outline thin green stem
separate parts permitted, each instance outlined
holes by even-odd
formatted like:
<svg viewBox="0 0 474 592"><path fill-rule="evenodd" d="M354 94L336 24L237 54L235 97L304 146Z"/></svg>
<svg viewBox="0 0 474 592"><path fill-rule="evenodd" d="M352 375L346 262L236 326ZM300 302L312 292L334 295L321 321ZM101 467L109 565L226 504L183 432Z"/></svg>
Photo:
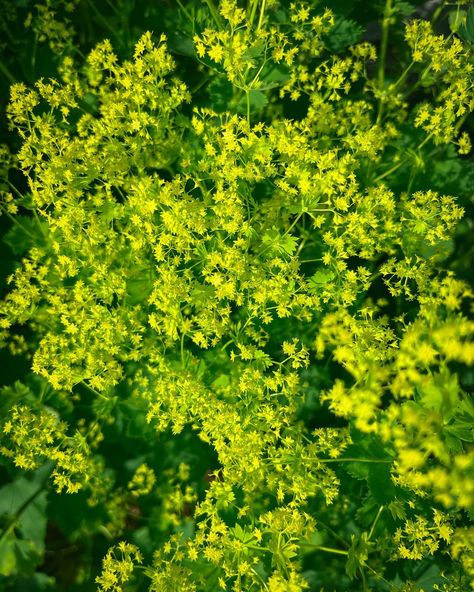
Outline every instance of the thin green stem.
<svg viewBox="0 0 474 592"><path fill-rule="evenodd" d="M49 474L48 476L38 489L30 495L15 513L10 520L6 526L5 526L0 534L0 542L7 535L10 530L16 523L22 514L31 503L44 491Z"/></svg>
<svg viewBox="0 0 474 592"><path fill-rule="evenodd" d="M320 519L316 517L317 525L320 525L325 529L335 538L345 547L349 547L348 543L329 526L321 521Z"/></svg>
<svg viewBox="0 0 474 592"><path fill-rule="evenodd" d="M248 89L247 88L245 92L246 96L246 100L247 114L247 122L250 129L251 124L250 113L250 90Z"/></svg>
<svg viewBox="0 0 474 592"><path fill-rule="evenodd" d="M382 512L384 508L383 504L379 509L375 518L370 529L368 536L368 541L370 540L372 536L378 521Z"/></svg>
<svg viewBox="0 0 474 592"><path fill-rule="evenodd" d="M390 19L392 10L392 0L386 0L383 17L382 24L382 34L381 41L379 62L378 67L378 80L380 88L383 89L384 84L385 80L385 65L387 52L388 42L388 36L390 23Z"/></svg>
<svg viewBox="0 0 474 592"><path fill-rule="evenodd" d="M114 538L110 531L103 525L101 523L98 528L98 530L102 532L108 540L112 541Z"/></svg>
<svg viewBox="0 0 474 592"><path fill-rule="evenodd" d="M0 204L0 210L9 218L11 222L19 227L25 234L31 238L31 239L36 240L36 237L27 230L29 229L26 228L3 207Z"/></svg>
<svg viewBox="0 0 474 592"><path fill-rule="evenodd" d="M365 566L376 578L382 581L392 588L393 588L392 584L382 576L379 572L375 570L366 563Z"/></svg>
<svg viewBox="0 0 474 592"><path fill-rule="evenodd" d="M73 50L78 54L81 59L85 61L86 60L86 56L77 46L73 46Z"/></svg>
<svg viewBox="0 0 474 592"><path fill-rule="evenodd" d="M82 384L84 386L94 394L97 396L106 400L109 400L108 397L107 397L92 387L85 381L84 380L79 383Z"/></svg>
<svg viewBox="0 0 474 592"><path fill-rule="evenodd" d="M35 36L33 46L31 61L31 65L33 73L35 73L36 64L36 60L38 41L38 33L35 33Z"/></svg>
<svg viewBox="0 0 474 592"><path fill-rule="evenodd" d="M397 87L397 86L403 82L415 63L413 60L405 69L395 83L393 83L390 87L391 91L393 92Z"/></svg>
<svg viewBox="0 0 474 592"><path fill-rule="evenodd" d="M185 336L184 331L181 335L180 344L180 349L181 365L184 370L186 366L185 362L184 347L184 338Z"/></svg>
<svg viewBox="0 0 474 592"><path fill-rule="evenodd" d="M457 133L460 129L467 119L471 114L472 113L468 112L460 118L455 125L455 129Z"/></svg>
<svg viewBox="0 0 474 592"><path fill-rule="evenodd" d="M117 8L110 0L106 0L106 2L112 10L113 12L117 13Z"/></svg>
<svg viewBox="0 0 474 592"><path fill-rule="evenodd" d="M194 19L193 18L188 12L186 8L182 3L181 0L177 0L177 2L180 8L188 19L193 23L194 23Z"/></svg>
<svg viewBox="0 0 474 592"><path fill-rule="evenodd" d="M259 69L250 83L247 87L247 88L252 89L257 81L263 69L267 63L266 57L265 57ZM262 90L261 87L260 90ZM265 54L266 56L266 51Z"/></svg>
<svg viewBox="0 0 474 592"><path fill-rule="evenodd" d="M260 582L263 587L262 589L266 591L268 591L268 588L265 582L258 572L254 569L252 567L252 572L257 578Z"/></svg>
<svg viewBox="0 0 474 592"><path fill-rule="evenodd" d="M434 133L430 133L417 147L416 150L419 150L424 147L431 138L432 138L433 134Z"/></svg>
<svg viewBox="0 0 474 592"><path fill-rule="evenodd" d="M298 214L298 215L290 226L285 232L282 236L282 238L288 235L298 222L302 216L303 214L303 212L302 212Z"/></svg>
<svg viewBox="0 0 474 592"><path fill-rule="evenodd" d="M88 5L91 7L97 18L109 32L110 32L115 36L117 31L111 26L108 19L104 17L104 16L97 8L94 1L92 0L88 0Z"/></svg>
<svg viewBox="0 0 474 592"><path fill-rule="evenodd" d="M432 25L436 22L445 6L447 2L447 0L443 0L436 9L433 14L432 18L430 19ZM459 13L459 5L458 3L457 10Z"/></svg>
<svg viewBox="0 0 474 592"><path fill-rule="evenodd" d="M392 0L386 0L382 23L382 32L378 70L378 83L380 91L382 95L380 99L377 119L377 123L380 123L383 114L384 96L385 72L389 30L390 24L390 20L392 13Z"/></svg>
<svg viewBox="0 0 474 592"><path fill-rule="evenodd" d="M316 458L317 462L326 463L349 462L354 462L377 463L386 463L391 464L393 460L379 459L357 458L344 458L326 459L322 459Z"/></svg>
<svg viewBox="0 0 474 592"><path fill-rule="evenodd" d="M219 29L221 26L221 19L219 14L213 2L213 0L204 0L209 9L210 12L215 22Z"/></svg>
<svg viewBox="0 0 474 592"><path fill-rule="evenodd" d="M0 62L0 72L2 72L7 79L13 84L14 84L18 81L8 68L1 60Z"/></svg>
<svg viewBox="0 0 474 592"><path fill-rule="evenodd" d="M395 165L374 179L373 182L374 184L378 182L386 177L390 175L401 167L409 162L409 159L405 158ZM432 138L433 134L434 133L430 133L414 150L419 150L425 146L428 141Z"/></svg>
<svg viewBox="0 0 474 592"><path fill-rule="evenodd" d="M232 339L228 340L221 348L221 351L224 351L228 346L234 342L234 339Z"/></svg>
<svg viewBox="0 0 474 592"><path fill-rule="evenodd" d="M407 162L407 159L404 159L374 179L373 182L374 184L380 181L386 177L390 175L397 170Z"/></svg>
<svg viewBox="0 0 474 592"><path fill-rule="evenodd" d="M258 0L252 0L251 5L249 21L249 28L251 28L253 24L255 17L258 4Z"/></svg>
<svg viewBox="0 0 474 592"><path fill-rule="evenodd" d="M11 181L7 180L7 182L11 189L13 189L13 190L20 199L24 197L23 196L17 188Z"/></svg>
<svg viewBox="0 0 474 592"><path fill-rule="evenodd" d="M41 222L37 214L37 213L36 209L33 209L33 215L37 224L38 228L45 239L47 238L42 227ZM10 187L17 195L20 199L24 197L22 195L20 192L13 183L12 183L8 180L7 179L8 184Z"/></svg>
<svg viewBox="0 0 474 592"><path fill-rule="evenodd" d="M190 88L190 92L192 95L194 94L206 84L207 84L209 80L209 76L206 74L204 75L203 75L197 84L191 89Z"/></svg>
<svg viewBox="0 0 474 592"><path fill-rule="evenodd" d="M33 210L33 215L34 217L41 234L45 240L47 237L44 231L40 220L36 210Z"/></svg>
<svg viewBox="0 0 474 592"><path fill-rule="evenodd" d="M301 543L300 547L301 546L330 553L335 554L347 556L348 555L348 551L337 549L319 545L313 545L309 543Z"/></svg>
<svg viewBox="0 0 474 592"><path fill-rule="evenodd" d="M262 0L260 9L260 13L258 22L257 27L257 31L259 31L263 23L264 19L265 10L266 0Z"/></svg>

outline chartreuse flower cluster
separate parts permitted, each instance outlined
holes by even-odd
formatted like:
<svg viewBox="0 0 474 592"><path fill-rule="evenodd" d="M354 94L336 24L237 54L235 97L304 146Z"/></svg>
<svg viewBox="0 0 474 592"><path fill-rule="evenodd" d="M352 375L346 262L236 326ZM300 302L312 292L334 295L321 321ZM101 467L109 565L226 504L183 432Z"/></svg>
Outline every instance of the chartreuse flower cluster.
<svg viewBox="0 0 474 592"><path fill-rule="evenodd" d="M12 156L5 148L1 208L14 224L7 238L21 256L0 306L1 344L30 362L29 384L5 388L0 450L6 461L23 471L49 465L51 489L79 495L102 516L81 532L106 535L111 544L95 581L98 590L297 592L305 590L444 590L464 592L474 587L474 536L469 517L474 505L474 405L464 388L474 357L473 289L449 267L457 252L455 238L464 216L465 197L427 182L424 170L448 157L463 164L471 149L466 119L474 108L474 63L471 43L459 34L439 35L431 22L414 18L402 23L401 3L386 0L380 47L359 39L356 26L315 2L209 0L175 4L194 47L192 56L202 81L192 90L168 48L166 35L142 34L130 59L120 60L109 41L101 41L82 62L67 54L56 78L12 85L8 114L10 126L21 137L21 149ZM137 444L136 458L124 461L113 456L125 425ZM31 22L53 44L70 36L53 28L45 8ZM399 72L388 66L389 35L403 36ZM11 182L13 169L27 179L24 191ZM228 98L224 109L211 102L219 90ZM427 570L433 579L425 585L419 575ZM168 459L159 462L153 452L159 448Z"/></svg>

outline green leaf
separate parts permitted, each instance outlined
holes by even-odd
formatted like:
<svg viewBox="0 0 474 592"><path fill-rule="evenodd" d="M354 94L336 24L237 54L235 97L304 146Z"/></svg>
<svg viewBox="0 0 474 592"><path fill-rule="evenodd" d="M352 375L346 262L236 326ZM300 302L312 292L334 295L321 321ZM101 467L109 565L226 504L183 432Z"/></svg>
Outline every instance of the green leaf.
<svg viewBox="0 0 474 592"><path fill-rule="evenodd" d="M66 537L73 537L77 535L81 528L88 524L99 524L104 518L104 512L103 507L99 504L91 507L88 503L88 499L89 493L82 490L73 495L69 495L59 494L54 491L50 492L49 502L47 510L47 515L50 522L54 523Z"/></svg>
<svg viewBox="0 0 474 592"><path fill-rule="evenodd" d="M265 93L260 90L253 89L249 91L250 104L250 109L251 113L261 112L262 110L268 102L268 99ZM238 103L237 108L241 114L246 113L247 107L247 99L245 93Z"/></svg>
<svg viewBox="0 0 474 592"><path fill-rule="evenodd" d="M368 534L364 532L360 535L351 534L351 546L348 551L348 558L346 562L346 574L352 579L354 579L359 568L364 566L367 559L368 559L370 546L371 544L368 540Z"/></svg>
<svg viewBox="0 0 474 592"><path fill-rule="evenodd" d="M303 556L305 555L314 553L315 549L313 548L323 545L325 541L325 537L324 530L322 529L316 531L312 533L305 543L305 545L301 547L301 552Z"/></svg>
<svg viewBox="0 0 474 592"><path fill-rule="evenodd" d="M391 478L390 464L386 463L375 463L370 464L369 473L367 478L369 489L373 497L378 503L383 505L391 501L395 498L396 488Z"/></svg>
<svg viewBox="0 0 474 592"><path fill-rule="evenodd" d="M135 305L146 301L150 294L153 288L152 284L147 278L141 279L137 279L131 278L127 280L127 302L131 305Z"/></svg>
<svg viewBox="0 0 474 592"><path fill-rule="evenodd" d="M209 98L212 104L212 108L218 112L225 111L228 107L229 103L233 96L233 88L226 78L218 76L209 83L207 90L209 94Z"/></svg>
<svg viewBox="0 0 474 592"><path fill-rule="evenodd" d="M466 17L466 29L468 33L470 40L470 41L474 41L474 7L471 6L468 11Z"/></svg>
<svg viewBox="0 0 474 592"><path fill-rule="evenodd" d="M454 248L454 241L451 239L447 239L438 242L433 245L426 242L422 242L419 246L418 250L420 255L425 259L438 260L443 260L447 258L452 252Z"/></svg>
<svg viewBox="0 0 474 592"><path fill-rule="evenodd" d="M117 409L117 415L118 419L125 428L124 432L127 437L134 438L153 437L154 432L153 428L146 420L147 407L144 401L134 399L120 402Z"/></svg>
<svg viewBox="0 0 474 592"><path fill-rule="evenodd" d="M261 42L261 43L254 45L250 47L244 52L243 57L248 60L258 57L262 55L264 51L266 46L265 43Z"/></svg>
<svg viewBox="0 0 474 592"><path fill-rule="evenodd" d="M8 539L15 557L15 564L13 569L10 573L4 575L11 575L17 573L21 575L33 574L36 567L42 562L44 549L44 545L40 548L32 540L16 539L12 533ZM8 567L12 569L11 563Z"/></svg>
<svg viewBox="0 0 474 592"><path fill-rule="evenodd" d="M290 235L281 235L276 227L274 227L267 231L262 238L262 241L266 248L274 252L281 254L286 254L291 255L295 250L297 246L297 238Z"/></svg>
<svg viewBox="0 0 474 592"><path fill-rule="evenodd" d="M396 499L389 503L387 507L391 514L394 520L404 520L406 517L406 512L403 503Z"/></svg>
<svg viewBox="0 0 474 592"><path fill-rule="evenodd" d="M316 271L314 275L308 280L309 292L314 294L320 292L321 288L326 284L335 278L336 275L334 271L329 269L321 269Z"/></svg>
<svg viewBox="0 0 474 592"><path fill-rule="evenodd" d="M289 255L292 255L295 250L297 246L297 238L290 235L285 235L287 236L283 237L280 243L280 249L285 253Z"/></svg>
<svg viewBox="0 0 474 592"><path fill-rule="evenodd" d="M459 34L463 39L469 43L474 43L474 7L470 7L466 14L465 20L459 24L458 31Z"/></svg>
<svg viewBox="0 0 474 592"><path fill-rule="evenodd" d="M213 286L201 284L195 282L196 287L192 289L191 293L193 305L199 310L207 308L209 302L215 298L215 290Z"/></svg>
<svg viewBox="0 0 474 592"><path fill-rule="evenodd" d="M467 422L455 421L456 422L452 425L444 428L446 432L452 435L461 440L468 442L474 442L474 427L472 422L468 423Z"/></svg>
<svg viewBox="0 0 474 592"><path fill-rule="evenodd" d="M443 426L443 434L446 440L448 447L455 453L462 453L464 448L463 442L474 443L474 403L470 397L466 396L457 406L449 424Z"/></svg>
<svg viewBox="0 0 474 592"><path fill-rule="evenodd" d="M0 409L3 413L7 413L9 409L19 402L23 403L27 401L34 402L35 397L30 388L21 381L17 379L12 385L4 386L0 389Z"/></svg>
<svg viewBox="0 0 474 592"><path fill-rule="evenodd" d="M267 70L264 69L260 79L260 86L259 90L266 90L280 86L284 83L290 79L290 75L288 66L282 65L276 65L272 64Z"/></svg>
<svg viewBox="0 0 474 592"><path fill-rule="evenodd" d="M235 537L235 538L244 543L248 543L253 538L253 534L245 529L242 528L240 524L237 523L233 529L231 529Z"/></svg>
<svg viewBox="0 0 474 592"><path fill-rule="evenodd" d="M256 349L253 354L253 358L256 362L258 366L260 366L265 369L270 368L273 364L273 362L270 356L262 350Z"/></svg>
<svg viewBox="0 0 474 592"><path fill-rule="evenodd" d="M451 373L447 370L432 375L432 380L420 388L420 396L418 401L423 408L430 410L434 410L442 414L444 419L449 420L454 415L459 403L459 396L460 392L457 375Z"/></svg>
<svg viewBox="0 0 474 592"><path fill-rule="evenodd" d="M195 51L193 42L191 38L178 32L174 32L176 33L169 35L168 40L168 46L171 52L181 55L189 57L195 57Z"/></svg>
<svg viewBox="0 0 474 592"><path fill-rule="evenodd" d="M17 565L15 546L15 539L10 536L5 536L0 543L0 575L9 576L15 573Z"/></svg>
<svg viewBox="0 0 474 592"><path fill-rule="evenodd" d="M352 546L348 554L348 558L346 562L345 570L347 575L352 579L356 576L357 570L359 566L355 552Z"/></svg>
<svg viewBox="0 0 474 592"><path fill-rule="evenodd" d="M11 580L11 585L10 590L14 590L14 592L54 592L58 589L54 578L44 573L38 572L28 576L24 575L20 575Z"/></svg>
<svg viewBox="0 0 474 592"><path fill-rule="evenodd" d="M344 469L352 476L357 479L367 481L368 488L374 500L379 504L385 505L396 497L396 488L391 479L391 463L392 457L387 451L377 436L355 432L352 435L353 443L346 449L344 456L351 458L360 458L365 460L344 463Z"/></svg>
<svg viewBox="0 0 474 592"><path fill-rule="evenodd" d="M370 467L369 463L359 462L348 462L344 464L344 468L350 475L356 479L361 480L368 480L369 475Z"/></svg>
<svg viewBox="0 0 474 592"><path fill-rule="evenodd" d="M453 10L448 13L448 19L451 32L458 32L461 25L465 22L466 12L465 10Z"/></svg>
<svg viewBox="0 0 474 592"><path fill-rule="evenodd" d="M405 0L395 1L393 10L403 17L407 17L411 15L415 10L415 6L409 2L403 1Z"/></svg>
<svg viewBox="0 0 474 592"><path fill-rule="evenodd" d="M380 504L374 499L372 495L368 494L357 510L355 514L357 522L359 525L363 526L364 530L369 529L380 506Z"/></svg>
<svg viewBox="0 0 474 592"><path fill-rule="evenodd" d="M11 249L15 255L22 255L34 246L45 246L45 240L42 231L46 233L47 226L44 222L39 222L33 217L17 215L15 219L17 223L13 224L3 238L3 240Z"/></svg>
<svg viewBox="0 0 474 592"><path fill-rule="evenodd" d="M47 493L43 486L45 475L49 470L49 466L45 466L34 473L32 480L21 477L12 483L3 486L0 490L0 516L1 522L4 526L1 533L0 552L0 574L7 576L17 573L25 574L32 573L37 565L41 563L44 550L44 540L46 532L46 517Z"/></svg>
<svg viewBox="0 0 474 592"><path fill-rule="evenodd" d="M268 102L268 99L265 93L259 90L250 90L250 107L251 111L261 111L265 106Z"/></svg>
<svg viewBox="0 0 474 592"><path fill-rule="evenodd" d="M212 385L211 385L213 389L219 389L228 387L230 383L230 377L226 374L222 374L216 378L212 383Z"/></svg>
<svg viewBox="0 0 474 592"><path fill-rule="evenodd" d="M329 49L335 52L339 52L345 48L358 42L362 37L364 30L358 23L350 19L339 19L328 35L326 43Z"/></svg>

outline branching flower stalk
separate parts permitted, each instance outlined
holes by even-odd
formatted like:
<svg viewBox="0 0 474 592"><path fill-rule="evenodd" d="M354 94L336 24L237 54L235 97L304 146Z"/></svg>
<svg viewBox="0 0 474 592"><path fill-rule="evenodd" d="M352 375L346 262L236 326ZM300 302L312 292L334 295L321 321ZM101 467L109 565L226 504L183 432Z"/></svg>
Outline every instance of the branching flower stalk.
<svg viewBox="0 0 474 592"><path fill-rule="evenodd" d="M0 572L12 590L26 585L58 588L62 574L48 562L52 543L80 549L71 589L165 592L294 592L341 589L419 592L427 588L418 574L429 572L433 591L466 592L474 580L474 528L469 516L474 503L474 407L471 400L474 322L469 267L473 165L470 155L474 93L474 11L458 2L447 34L417 15L408 3L390 0L370 20L382 22L379 45L364 41L364 10L344 14L314 2L180 0L162 4L105 3L85 13L86 26L77 16L90 2L56 0L28 8L26 35L39 41L36 68L41 69L43 52L50 51L58 76L13 83L10 56L0 74L10 85L7 144L0 146L0 202L9 266L0 305L0 345L6 361L21 360L21 379L2 386L0 401L0 518L2 522ZM4 504L21 487L32 487L32 496L14 513ZM80 40L98 29L104 33L82 59ZM46 483L35 493L35 479L44 466L53 466ZM132 51L117 25L125 22L137 40ZM138 28L141 6L149 23ZM110 548L97 558L105 537Z"/></svg>

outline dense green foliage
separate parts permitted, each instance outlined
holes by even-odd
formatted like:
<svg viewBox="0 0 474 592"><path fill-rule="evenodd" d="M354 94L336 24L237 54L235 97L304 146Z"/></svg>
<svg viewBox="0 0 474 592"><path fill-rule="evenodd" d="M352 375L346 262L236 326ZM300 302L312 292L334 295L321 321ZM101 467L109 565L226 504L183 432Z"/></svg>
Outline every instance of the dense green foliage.
<svg viewBox="0 0 474 592"><path fill-rule="evenodd" d="M473 294L469 273L472 264L474 163L470 154L474 104L474 8L459 2L321 2L247 1L44 0L2 3L2 102L0 202L3 233L0 320L2 387L0 393L0 591L117 591L172 592L427 591L464 592L474 588L474 509Z"/></svg>

